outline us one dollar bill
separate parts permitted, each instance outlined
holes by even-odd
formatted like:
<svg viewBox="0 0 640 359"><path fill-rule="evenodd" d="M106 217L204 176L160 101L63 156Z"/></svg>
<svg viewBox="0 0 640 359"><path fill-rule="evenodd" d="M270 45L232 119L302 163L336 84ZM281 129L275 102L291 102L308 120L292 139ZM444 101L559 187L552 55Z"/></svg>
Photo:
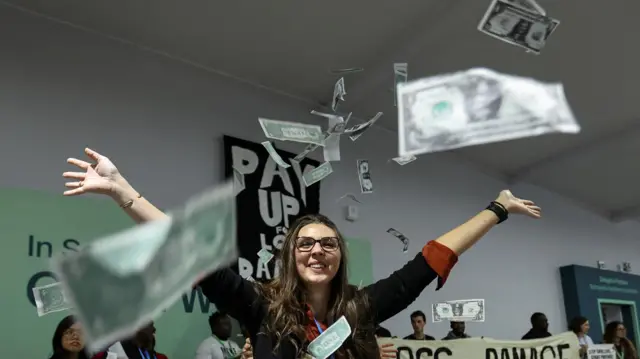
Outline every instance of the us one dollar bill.
<svg viewBox="0 0 640 359"><path fill-rule="evenodd" d="M348 339L352 331L348 322L344 316L342 316L315 339L309 343L307 350L315 359L325 359L338 350L343 343Z"/></svg>
<svg viewBox="0 0 640 359"><path fill-rule="evenodd" d="M348 135L352 141L355 141L379 119L383 114L382 112L378 112L375 116L366 122L352 127L347 129L343 132Z"/></svg>
<svg viewBox="0 0 640 359"><path fill-rule="evenodd" d="M58 282L47 285L33 288L32 290L37 310L38 316L43 316L52 313L66 310L72 308L63 290L62 285Z"/></svg>
<svg viewBox="0 0 640 359"><path fill-rule="evenodd" d="M177 300L184 291L191 289L193 283L205 274L230 264L237 258L235 197L232 183L227 183L190 200L181 208L170 213L169 218L151 222L96 240L83 247L79 252L58 257L53 262L54 269L83 327L88 340L90 350L97 350L132 334L160 314Z"/></svg>
<svg viewBox="0 0 640 359"><path fill-rule="evenodd" d="M317 149L320 146L316 144L308 144L303 151L294 157L293 161L300 162L310 153Z"/></svg>
<svg viewBox="0 0 640 359"><path fill-rule="evenodd" d="M485 322L485 303L484 299L467 299L465 300L455 300L437 303L432 304L432 318L433 322L440 322L444 320L467 322Z"/></svg>
<svg viewBox="0 0 640 359"><path fill-rule="evenodd" d="M490 36L510 44L523 48L532 53L539 54L544 47L547 40L556 29L560 22L543 14L544 10L538 12L538 7L524 0L512 1L514 0L493 0L490 6L481 20L478 26L478 30Z"/></svg>
<svg viewBox="0 0 640 359"><path fill-rule="evenodd" d="M395 94L396 89L398 84L401 83L407 82L408 76L408 64L406 63L395 63L393 64L394 74L394 106L397 106L397 97Z"/></svg>
<svg viewBox="0 0 640 359"><path fill-rule="evenodd" d="M335 83L333 92L332 105L331 107L334 112L336 111L338 106L339 102L345 101L344 96L346 95L346 91L344 77L342 77Z"/></svg>
<svg viewBox="0 0 640 359"><path fill-rule="evenodd" d="M311 125L284 121L272 120L263 118L259 118L259 122L266 137L272 139L284 141L291 141L295 142L316 144L320 146L324 145L323 141L324 137L321 127L317 125Z"/></svg>
<svg viewBox="0 0 640 359"><path fill-rule="evenodd" d="M392 159L393 161L402 166L412 162L416 160L418 158L415 156L412 155L408 156L396 157Z"/></svg>
<svg viewBox="0 0 640 359"><path fill-rule="evenodd" d="M340 161L341 157L340 150L340 138L342 133L344 132L346 123L342 117L332 117L328 119L329 125L329 129L324 139L325 147L324 145L323 151L324 161Z"/></svg>
<svg viewBox="0 0 640 359"><path fill-rule="evenodd" d="M330 175L333 171L332 167L330 162L325 162L316 168L308 172L303 175L303 181L306 187L308 187L319 181L320 181Z"/></svg>
<svg viewBox="0 0 640 359"><path fill-rule="evenodd" d="M469 70L409 82L398 86L398 108L399 156L407 156L449 150L469 146L536 136L551 133L578 133L580 128L567 102L562 84L556 83L544 83L526 78L501 74L485 68L474 68Z"/></svg>
<svg viewBox="0 0 640 359"><path fill-rule="evenodd" d="M273 259L274 255L265 248L262 248L257 254L262 263L266 265L268 263Z"/></svg>
<svg viewBox="0 0 640 359"><path fill-rule="evenodd" d="M405 254L408 250L409 244L409 239L405 235L393 228L389 228L386 232L392 235L398 239L403 243L403 251Z"/></svg>
<svg viewBox="0 0 640 359"><path fill-rule="evenodd" d="M364 159L360 159L362 160L357 160L357 164L358 176L361 188L361 194L368 194L373 193L373 186L371 178L371 174L369 165L369 161Z"/></svg>

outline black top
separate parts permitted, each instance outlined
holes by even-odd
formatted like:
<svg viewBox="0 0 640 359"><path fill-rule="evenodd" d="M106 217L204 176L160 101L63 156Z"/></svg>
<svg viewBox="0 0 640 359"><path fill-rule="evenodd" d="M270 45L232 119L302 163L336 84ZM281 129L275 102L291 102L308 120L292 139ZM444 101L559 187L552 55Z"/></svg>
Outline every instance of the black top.
<svg viewBox="0 0 640 359"><path fill-rule="evenodd" d="M407 336L402 339L409 340L435 340L435 338L426 334L424 334L424 338L420 339L417 339L415 335L416 334L411 334Z"/></svg>
<svg viewBox="0 0 640 359"><path fill-rule="evenodd" d="M451 340L462 339L471 338L466 333L462 333L460 336L456 335L453 331L449 331L448 334L441 340Z"/></svg>
<svg viewBox="0 0 640 359"><path fill-rule="evenodd" d="M297 357L294 345L288 340L282 340L278 349L274 354L275 336L259 333L268 312L266 299L258 294L252 283L244 279L232 270L225 268L210 275L199 284L204 294L217 308L221 308L247 328L253 347L254 359L293 359ZM394 316L406 308L417 299L421 293L437 276L436 272L429 266L421 253L387 278L378 281L362 289L369 297L371 305L370 328L372 329L378 324ZM362 333L373 338L374 332L369 333ZM355 323L350 323L353 329Z"/></svg>
<svg viewBox="0 0 640 359"><path fill-rule="evenodd" d="M552 335L552 334L545 330L541 330L532 328L520 339L524 340L528 340L545 338L553 336Z"/></svg>

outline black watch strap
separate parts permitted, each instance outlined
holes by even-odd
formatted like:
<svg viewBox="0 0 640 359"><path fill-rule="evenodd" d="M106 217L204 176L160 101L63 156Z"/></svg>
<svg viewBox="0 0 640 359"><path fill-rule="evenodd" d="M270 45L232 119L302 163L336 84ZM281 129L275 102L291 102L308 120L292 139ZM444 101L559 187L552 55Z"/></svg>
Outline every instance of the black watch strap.
<svg viewBox="0 0 640 359"><path fill-rule="evenodd" d="M508 212L506 208L501 204L499 202L493 201L486 207L486 209L495 213L499 219L498 224L502 223L503 222L508 219Z"/></svg>

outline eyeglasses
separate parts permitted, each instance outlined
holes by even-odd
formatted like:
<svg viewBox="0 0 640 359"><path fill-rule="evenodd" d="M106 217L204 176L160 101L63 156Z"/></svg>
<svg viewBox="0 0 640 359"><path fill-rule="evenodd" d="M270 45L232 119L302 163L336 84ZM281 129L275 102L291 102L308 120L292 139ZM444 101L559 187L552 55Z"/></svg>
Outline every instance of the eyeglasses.
<svg viewBox="0 0 640 359"><path fill-rule="evenodd" d="M338 238L334 237L325 237L318 239L313 238L309 237L299 237L297 240L296 247L299 251L304 252L308 252L312 250L316 243L319 243L322 249L328 252L333 252L339 248L339 242Z"/></svg>
<svg viewBox="0 0 640 359"><path fill-rule="evenodd" d="M82 331L77 329L69 329L65 331L64 331L62 336L66 338L71 338L75 336L77 338L81 338L82 336Z"/></svg>

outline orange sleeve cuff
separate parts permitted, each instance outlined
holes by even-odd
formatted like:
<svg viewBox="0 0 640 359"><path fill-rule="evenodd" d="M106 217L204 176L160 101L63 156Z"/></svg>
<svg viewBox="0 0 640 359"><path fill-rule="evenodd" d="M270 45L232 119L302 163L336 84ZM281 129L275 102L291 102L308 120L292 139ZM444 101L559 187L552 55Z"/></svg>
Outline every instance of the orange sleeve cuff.
<svg viewBox="0 0 640 359"><path fill-rule="evenodd" d="M445 283L449 275L451 270L458 260L458 256L449 248L435 241L430 241L422 248L422 254L429 266L435 271L438 276L438 284L436 290L439 290Z"/></svg>

